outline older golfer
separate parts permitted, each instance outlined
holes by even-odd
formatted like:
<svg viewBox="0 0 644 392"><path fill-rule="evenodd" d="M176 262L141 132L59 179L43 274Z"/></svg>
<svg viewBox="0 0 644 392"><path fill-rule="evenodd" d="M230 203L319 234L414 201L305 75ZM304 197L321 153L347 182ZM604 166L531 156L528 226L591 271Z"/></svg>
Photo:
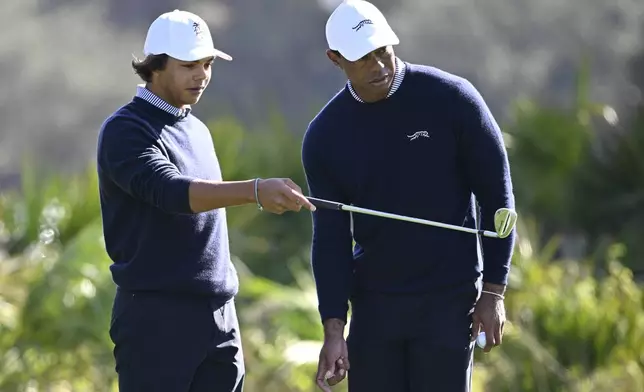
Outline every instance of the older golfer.
<svg viewBox="0 0 644 392"><path fill-rule="evenodd" d="M159 16L149 27L144 47L145 59L133 63L134 69L146 84L139 86L135 97L108 118L100 130L97 158L104 233L107 252L114 262L111 269L117 288L110 330L121 392L225 392L242 391L245 371L234 298L238 290L238 278L230 257L225 207L252 203L273 214L314 208L301 193L301 189L289 179L257 179L241 181L223 181L210 130L191 113L191 106L197 103L210 80L213 61L217 58L231 60L229 55L214 48L207 24L198 15L177 10Z"/></svg>
<svg viewBox="0 0 644 392"><path fill-rule="evenodd" d="M476 200L481 208L481 228L494 231L494 212L500 208L515 208L510 172L500 129L478 91L468 80L433 67L405 62L395 55L394 48L400 41L381 12L367 1L349 0L338 6L327 21L328 59L346 75L348 82L312 120L303 139L302 158L311 196L393 213L475 228ZM404 392L439 391L459 392L470 391L474 341L480 330L487 334L486 352L501 343L505 318L504 298L515 234L504 239L482 238L466 233L365 215L319 209L313 213L312 261L325 337L319 360L317 384L326 390L347 375L350 392L397 391ZM350 302L352 315L346 344L344 336ZM479 241L484 258L479 255Z"/></svg>

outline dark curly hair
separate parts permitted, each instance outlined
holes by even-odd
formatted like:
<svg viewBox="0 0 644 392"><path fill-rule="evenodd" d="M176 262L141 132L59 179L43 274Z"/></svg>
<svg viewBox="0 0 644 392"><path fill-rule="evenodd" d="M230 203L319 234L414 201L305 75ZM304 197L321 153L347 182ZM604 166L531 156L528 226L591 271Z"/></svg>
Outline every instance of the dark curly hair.
<svg viewBox="0 0 644 392"><path fill-rule="evenodd" d="M153 72L156 71L163 70L167 63L168 59L168 55L164 54L160 54L158 55L149 55L142 60L136 59L136 58L132 60L132 67L137 75L145 82L151 82Z"/></svg>

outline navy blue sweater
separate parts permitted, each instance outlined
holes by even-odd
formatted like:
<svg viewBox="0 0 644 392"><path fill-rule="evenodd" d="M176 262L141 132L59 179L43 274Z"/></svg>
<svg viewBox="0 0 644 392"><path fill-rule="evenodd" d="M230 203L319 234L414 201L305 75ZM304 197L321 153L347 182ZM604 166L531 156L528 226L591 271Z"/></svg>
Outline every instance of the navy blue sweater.
<svg viewBox="0 0 644 392"><path fill-rule="evenodd" d="M390 98L373 103L362 103L353 98L346 87L335 96L310 123L303 140L302 159L310 196L373 209L475 228L475 196L481 208L481 227L494 232L493 215L501 207L515 208L509 166L499 127L477 90L467 80L432 67L405 63L407 71L401 86ZM365 215L336 211L319 209L313 213L312 266L318 293L320 315L323 321L329 318L346 319L350 297L372 293L385 294L437 294L473 290L482 275L483 282L507 284L515 233L505 239L483 238L484 268L478 249L477 235Z"/></svg>
<svg viewBox="0 0 644 392"><path fill-rule="evenodd" d="M114 262L111 267L114 282L123 289L202 295L228 300L238 291L238 278L230 259L225 208L194 214L189 203L189 186L192 179L221 180L221 172L211 136L206 126L192 114L182 118L165 111L138 97L134 99L108 118L100 131L97 158L102 213L106 251Z"/></svg>

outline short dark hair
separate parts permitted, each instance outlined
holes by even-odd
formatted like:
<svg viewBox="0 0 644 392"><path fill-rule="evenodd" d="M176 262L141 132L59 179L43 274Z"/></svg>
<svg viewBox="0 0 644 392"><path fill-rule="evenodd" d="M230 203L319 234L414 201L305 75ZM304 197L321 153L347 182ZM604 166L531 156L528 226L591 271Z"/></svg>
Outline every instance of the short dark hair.
<svg viewBox="0 0 644 392"><path fill-rule="evenodd" d="M145 82L152 82L152 75L154 71L164 70L168 60L168 55L164 54L160 54L158 55L147 55L144 59L140 60L136 58L132 60L132 67L137 75Z"/></svg>

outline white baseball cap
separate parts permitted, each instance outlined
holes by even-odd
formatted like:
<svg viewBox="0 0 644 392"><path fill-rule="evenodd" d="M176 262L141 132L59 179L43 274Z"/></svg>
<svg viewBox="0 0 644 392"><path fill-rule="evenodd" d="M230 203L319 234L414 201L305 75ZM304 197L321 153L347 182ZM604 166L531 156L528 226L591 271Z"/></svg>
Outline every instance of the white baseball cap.
<svg viewBox="0 0 644 392"><path fill-rule="evenodd" d="M229 61L233 60L231 56L215 48L209 28L203 19L192 13L178 9L163 14L153 21L148 30L144 46L144 55L151 55L165 54L181 61L195 61L214 56Z"/></svg>
<svg viewBox="0 0 644 392"><path fill-rule="evenodd" d="M331 14L326 24L326 37L329 48L338 51L349 61L356 61L372 51L382 47L399 44L399 39L388 23L384 15L372 4L363 0L344 0Z"/></svg>

